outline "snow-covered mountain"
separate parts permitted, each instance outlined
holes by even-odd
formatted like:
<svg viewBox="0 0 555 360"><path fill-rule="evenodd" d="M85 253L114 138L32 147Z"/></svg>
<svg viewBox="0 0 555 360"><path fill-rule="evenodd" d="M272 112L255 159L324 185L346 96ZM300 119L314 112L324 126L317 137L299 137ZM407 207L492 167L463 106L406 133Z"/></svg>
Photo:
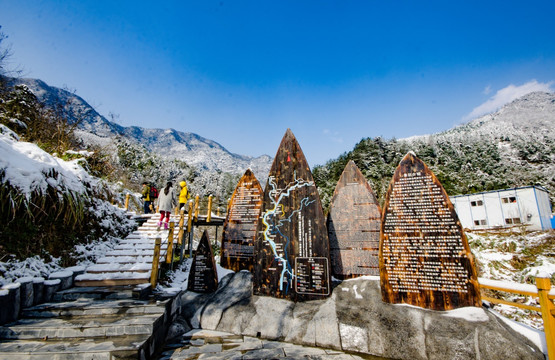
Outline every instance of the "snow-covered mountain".
<svg viewBox="0 0 555 360"><path fill-rule="evenodd" d="M454 195L532 185L540 185L548 189L553 201L555 192L555 93L535 92L521 97L504 106L496 112L477 118L467 123L437 134L418 136L402 139L365 138L355 145L354 149L321 167L316 167L313 172L323 198L323 203L327 205L340 174L348 161L353 160L366 176L379 198L383 198L395 169L404 155L409 151L415 152L432 170L438 177L449 194Z"/></svg>
<svg viewBox="0 0 555 360"><path fill-rule="evenodd" d="M172 129L148 129L135 126L125 127L107 119L101 115L84 100L72 92L51 86L40 80L34 79L16 79L14 82L27 85L41 102L51 105L63 104L69 118L73 121L79 121L78 131L80 136L86 143L99 145L103 147L111 146L116 138L128 142L129 144L143 147L148 151L170 160L176 159L185 162L199 170L226 172L234 174L241 174L250 167L259 179L265 179L271 166L272 158L266 155L255 157L236 154L230 152L217 142L202 137L196 134L183 132Z"/></svg>

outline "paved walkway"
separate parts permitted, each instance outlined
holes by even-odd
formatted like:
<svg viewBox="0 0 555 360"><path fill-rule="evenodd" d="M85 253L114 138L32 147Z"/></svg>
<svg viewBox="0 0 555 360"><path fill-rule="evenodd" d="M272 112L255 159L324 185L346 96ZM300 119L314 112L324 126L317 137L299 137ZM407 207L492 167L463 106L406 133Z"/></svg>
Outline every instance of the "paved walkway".
<svg viewBox="0 0 555 360"><path fill-rule="evenodd" d="M264 359L298 359L353 360L368 359L377 360L382 358L364 354L352 354L334 350L303 346L283 342L279 342L215 331L203 330L194 330L185 334L180 342L168 344L159 358L161 360L176 359L231 360Z"/></svg>

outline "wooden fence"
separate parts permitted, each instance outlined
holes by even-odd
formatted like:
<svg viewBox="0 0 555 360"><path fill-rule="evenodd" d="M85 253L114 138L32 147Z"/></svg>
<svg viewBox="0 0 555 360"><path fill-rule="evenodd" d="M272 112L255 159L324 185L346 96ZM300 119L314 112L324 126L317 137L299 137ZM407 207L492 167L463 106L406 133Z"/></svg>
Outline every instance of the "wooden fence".
<svg viewBox="0 0 555 360"><path fill-rule="evenodd" d="M488 301L492 303L504 304L541 313L543 323L548 355L549 359L555 359L555 306L553 302L555 299L555 288L551 290L551 285L550 278L546 277L536 277L536 285L512 283L481 278L479 278L480 287L483 289L488 289L533 297L539 300L539 306L528 305L489 297L482 295L482 300Z"/></svg>

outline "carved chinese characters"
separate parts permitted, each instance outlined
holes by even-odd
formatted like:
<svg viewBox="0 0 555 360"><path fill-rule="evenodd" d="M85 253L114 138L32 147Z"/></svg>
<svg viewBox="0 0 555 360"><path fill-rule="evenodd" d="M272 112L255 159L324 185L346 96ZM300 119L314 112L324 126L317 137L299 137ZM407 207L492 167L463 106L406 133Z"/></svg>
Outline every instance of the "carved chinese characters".
<svg viewBox="0 0 555 360"><path fill-rule="evenodd" d="M383 301L393 303L404 303L436 310L445 310L468 306L481 306L479 290L473 256L453 206L443 188L435 176L424 163L410 152L405 156L396 170L386 196L382 220L380 254L380 274Z"/></svg>
<svg viewBox="0 0 555 360"><path fill-rule="evenodd" d="M329 246L325 222L318 193L307 162L301 149L292 132L288 129L282 140L274 160L265 189L263 204L259 222L255 247L256 262L253 282L254 294L271 296L299 301L321 298L330 294L329 259Z"/></svg>
<svg viewBox="0 0 555 360"><path fill-rule="evenodd" d="M254 241L256 237L256 231L261 208L263 191L258 181L251 170L247 170L240 180L232 196L223 230L222 245L221 266L235 271L246 270L253 272L254 258Z"/></svg>
<svg viewBox="0 0 555 360"><path fill-rule="evenodd" d="M205 230L200 241L194 256L188 280L188 285L187 289L190 291L205 293L213 292L217 290L218 284L217 270L211 245L210 244L207 231Z"/></svg>
<svg viewBox="0 0 555 360"><path fill-rule="evenodd" d="M331 268L333 276L342 279L365 275L379 275L379 263L378 259L381 218L381 210L373 191L365 178L353 161L348 162L337 184L331 203L328 218L328 230L330 245Z"/></svg>

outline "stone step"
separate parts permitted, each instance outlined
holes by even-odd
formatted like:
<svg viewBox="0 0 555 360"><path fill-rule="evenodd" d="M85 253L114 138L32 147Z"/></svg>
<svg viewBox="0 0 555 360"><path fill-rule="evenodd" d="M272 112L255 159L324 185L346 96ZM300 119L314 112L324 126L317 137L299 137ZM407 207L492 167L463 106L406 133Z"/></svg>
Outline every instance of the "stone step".
<svg viewBox="0 0 555 360"><path fill-rule="evenodd" d="M53 300L55 302L59 302L68 301L85 298L106 300L125 299L132 299L134 286L113 286L109 287L105 286L99 286L95 287L89 287L85 288L79 287L74 287L63 291L59 291L54 295Z"/></svg>
<svg viewBox="0 0 555 360"><path fill-rule="evenodd" d="M106 277L99 276L98 278L92 279L83 279L75 282L75 287L83 287L106 286L134 285L142 284L150 280L150 273L144 273L146 277L140 278L125 277L117 278L110 278L108 274L95 274L98 275L105 275Z"/></svg>
<svg viewBox="0 0 555 360"><path fill-rule="evenodd" d="M41 318L21 319L14 323L0 327L0 338L5 339L25 339L29 340L46 339L59 339L78 338L82 337L91 338L131 335L144 335L149 336L153 330L153 324L163 315L157 314L149 315L126 318L122 315L105 315L93 318L85 317Z"/></svg>
<svg viewBox="0 0 555 360"><path fill-rule="evenodd" d="M113 263L109 264L96 264L91 266L86 269L86 272L92 274L99 273L122 272L130 271L139 272L147 272L152 270L152 264L144 263L132 263L126 264Z"/></svg>
<svg viewBox="0 0 555 360"><path fill-rule="evenodd" d="M130 336L112 337L106 341L106 339L84 338L76 338L69 341L51 339L41 340L3 340L0 344L0 359L21 360L88 360L93 359L97 360L130 359L137 359L140 347L148 337L144 335L128 335Z"/></svg>
<svg viewBox="0 0 555 360"><path fill-rule="evenodd" d="M150 263L151 265L153 259L153 255L148 256L127 256L113 257L115 256L104 257L97 260L97 264L105 264L118 263L122 264L137 263ZM165 254L160 256L160 261L165 261Z"/></svg>
<svg viewBox="0 0 555 360"><path fill-rule="evenodd" d="M136 316L146 314L162 314L164 311L164 306L165 302L159 302L144 300L135 300L131 299L119 300L98 300L82 298L74 301L41 304L30 308L23 309L21 314L22 318L44 318L76 316L99 316L119 314L131 315Z"/></svg>

